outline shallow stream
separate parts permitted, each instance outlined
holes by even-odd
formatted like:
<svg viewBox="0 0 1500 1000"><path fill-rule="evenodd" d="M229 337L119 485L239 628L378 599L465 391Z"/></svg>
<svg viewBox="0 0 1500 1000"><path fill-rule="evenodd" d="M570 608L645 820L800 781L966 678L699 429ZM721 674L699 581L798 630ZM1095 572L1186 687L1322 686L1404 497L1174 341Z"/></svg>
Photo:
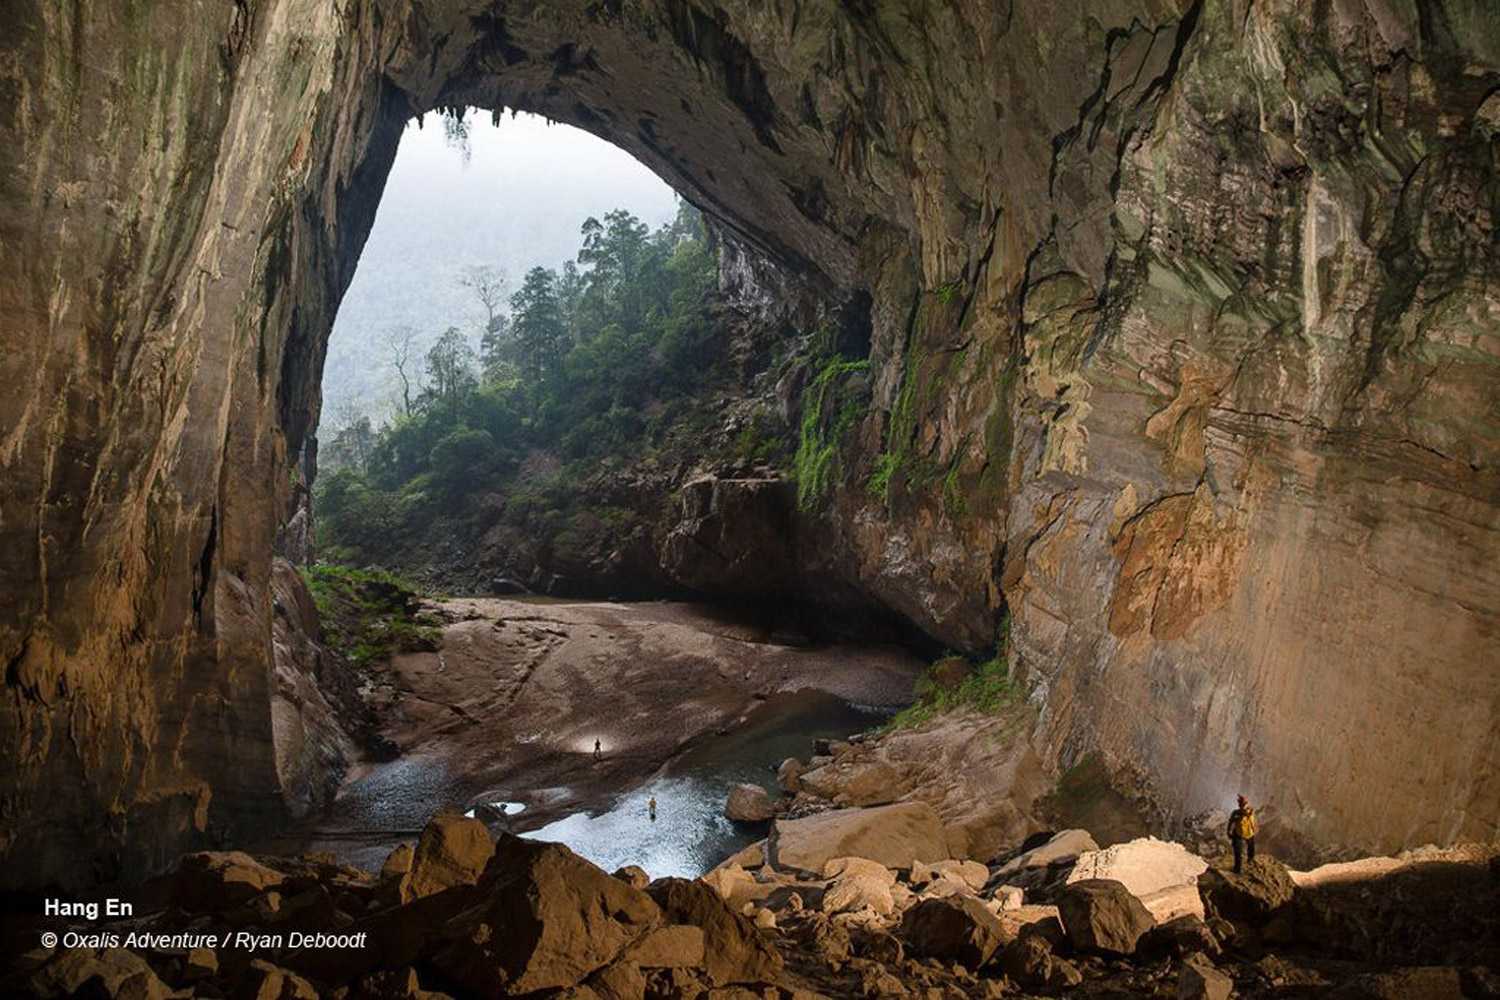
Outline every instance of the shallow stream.
<svg viewBox="0 0 1500 1000"><path fill-rule="evenodd" d="M775 769L788 756L808 758L815 738L841 738L869 728L887 717L887 711L854 705L826 693L811 690L774 696L752 711L741 725L723 734L711 736L687 750L642 785L619 797L607 811L591 815L580 812L523 834L530 838L561 842L609 872L627 864L639 864L653 878L669 876L693 877L708 871L727 856L765 836L765 825L734 824L722 815L727 795L734 783L758 783L778 797ZM653 796L658 804L654 821L650 815L649 802Z"/></svg>

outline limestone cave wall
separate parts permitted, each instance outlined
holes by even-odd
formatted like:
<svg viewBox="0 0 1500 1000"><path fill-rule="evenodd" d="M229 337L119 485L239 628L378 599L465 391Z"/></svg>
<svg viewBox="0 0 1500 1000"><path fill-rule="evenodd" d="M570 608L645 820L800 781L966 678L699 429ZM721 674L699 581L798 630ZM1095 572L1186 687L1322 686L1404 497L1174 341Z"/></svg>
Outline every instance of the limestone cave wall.
<svg viewBox="0 0 1500 1000"><path fill-rule="evenodd" d="M1144 771L1164 809L1192 812L1244 788L1309 837L1371 848L1495 834L1500 817L1500 469L1500 94L1500 24L1487 0L911 0L905 3L694 0L247 0L210 4L17 0L0 15L0 311L5 349L0 354L0 664L0 867L6 884L79 883L147 869L183 846L267 828L285 812L270 712L273 542L298 490L294 469L316 419L324 340L370 224L404 121L448 104L532 110L593 131L642 158L755 252L830 302L869 296L871 404L839 447L837 481L798 560L867 594L947 644L976 651L994 644L1003 617L1041 713L1037 740L1058 767L1091 752Z"/></svg>

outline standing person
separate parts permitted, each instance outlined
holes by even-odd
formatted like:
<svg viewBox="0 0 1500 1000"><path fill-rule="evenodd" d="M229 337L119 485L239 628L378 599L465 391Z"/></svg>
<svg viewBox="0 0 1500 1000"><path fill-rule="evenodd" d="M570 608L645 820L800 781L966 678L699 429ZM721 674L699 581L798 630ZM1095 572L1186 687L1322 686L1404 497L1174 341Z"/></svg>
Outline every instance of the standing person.
<svg viewBox="0 0 1500 1000"><path fill-rule="evenodd" d="M655 798L653 795L649 800L648 805L650 821L655 822L657 811L657 803Z"/></svg>
<svg viewBox="0 0 1500 1000"><path fill-rule="evenodd" d="M596 738L593 751L593 758L596 763L602 759L602 745L600 739Z"/></svg>
<svg viewBox="0 0 1500 1000"><path fill-rule="evenodd" d="M1255 857L1255 839L1258 829L1255 813L1244 794L1237 797L1237 808L1231 813L1228 824L1228 835L1231 841L1234 858L1234 872L1238 874L1242 873L1242 855L1247 852L1249 861L1253 864Z"/></svg>

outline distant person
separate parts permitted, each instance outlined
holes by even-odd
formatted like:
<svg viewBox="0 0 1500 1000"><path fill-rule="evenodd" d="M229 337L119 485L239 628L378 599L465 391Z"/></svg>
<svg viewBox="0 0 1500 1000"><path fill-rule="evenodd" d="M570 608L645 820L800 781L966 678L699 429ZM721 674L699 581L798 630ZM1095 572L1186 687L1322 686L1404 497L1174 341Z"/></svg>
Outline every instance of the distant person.
<svg viewBox="0 0 1500 1000"><path fill-rule="evenodd" d="M1239 795L1237 799L1238 807L1231 813L1228 824L1228 833L1232 846L1234 858L1234 872L1238 874L1242 873L1242 857L1247 853L1249 862L1253 863L1256 857L1255 840L1258 828L1254 811L1244 795Z"/></svg>
<svg viewBox="0 0 1500 1000"><path fill-rule="evenodd" d="M593 750L593 758L596 763L602 759L602 747L601 740L596 738Z"/></svg>
<svg viewBox="0 0 1500 1000"><path fill-rule="evenodd" d="M657 802L653 795L648 802L649 817L651 822L655 822L657 815Z"/></svg>

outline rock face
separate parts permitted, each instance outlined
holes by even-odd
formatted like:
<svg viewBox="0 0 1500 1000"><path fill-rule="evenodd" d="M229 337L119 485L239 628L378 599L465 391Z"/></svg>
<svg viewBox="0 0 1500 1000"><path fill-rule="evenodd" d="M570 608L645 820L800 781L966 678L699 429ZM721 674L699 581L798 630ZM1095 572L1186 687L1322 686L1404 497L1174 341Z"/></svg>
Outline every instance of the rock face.
<svg viewBox="0 0 1500 1000"><path fill-rule="evenodd" d="M858 303L869 367L834 388L861 407L833 449L827 488L789 512L785 497L707 486L678 542L706 586L759 587L760 552L699 556L724 535L716 509L790 516L801 545L764 556L878 602L955 648L988 648L1006 607L1018 660L1037 692L1039 746L1066 765L1088 751L1145 767L1166 810L1193 813L1245 790L1302 834L1371 849L1491 835L1500 811L1500 677L1487 662L1500 628L1500 286L1495 169L1500 30L1487 1L1128 0L1088 6L922 3L897 22L870 6L649 0L628 5L520 0L279 0L212 7L166 0L141 13L98 6L75 18L46 0L21 0L4 15L0 311L7 319L0 402L1 782L7 825L0 849L4 885L82 883L158 866L212 829L265 830L324 783L302 768L285 796L275 746L271 561L278 530L301 513L324 344L408 116L443 103L528 109L590 129L634 153L721 221L740 263L753 259L832 304ZM725 282L752 303L760 293L728 267Z"/></svg>

